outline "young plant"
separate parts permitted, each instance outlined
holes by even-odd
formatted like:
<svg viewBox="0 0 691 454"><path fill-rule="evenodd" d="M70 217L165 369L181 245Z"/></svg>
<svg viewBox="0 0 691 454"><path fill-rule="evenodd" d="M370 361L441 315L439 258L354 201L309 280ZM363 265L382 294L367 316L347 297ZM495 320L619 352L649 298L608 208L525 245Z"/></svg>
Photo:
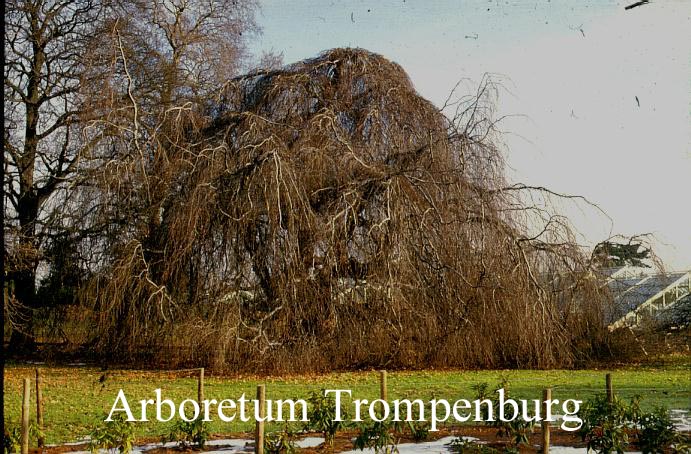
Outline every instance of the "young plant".
<svg viewBox="0 0 691 454"><path fill-rule="evenodd" d="M370 424L362 424L359 428L359 434L354 442L355 449L363 450L366 448L373 449L376 454L389 454L398 453L398 449L397 445L399 440L395 433L400 431L400 424L396 422L392 422L388 420L374 421Z"/></svg>
<svg viewBox="0 0 691 454"><path fill-rule="evenodd" d="M605 394L600 394L587 401L580 411L579 416L583 422L579 432L582 438L587 444L588 449L602 454L623 453L629 443L627 429L634 426L640 415L639 398L634 398L629 406L615 396L610 403Z"/></svg>
<svg viewBox="0 0 691 454"><path fill-rule="evenodd" d="M528 445L529 443L529 437L533 432L535 422L533 421L528 422L520 418L516 418L515 420L508 422L499 422L498 427L499 427L498 436L505 436L511 439L516 447L520 446L521 444Z"/></svg>
<svg viewBox="0 0 691 454"><path fill-rule="evenodd" d="M210 435L208 429L208 425L200 418L190 422L182 420L178 420L173 427L170 433L162 437L162 443L172 442L176 442L180 449L187 449L194 446L199 449L203 449L205 444L208 440Z"/></svg>
<svg viewBox="0 0 691 454"><path fill-rule="evenodd" d="M21 448L21 429L16 426L10 429L6 428L3 437L3 445L5 454L15 453L19 453Z"/></svg>
<svg viewBox="0 0 691 454"><path fill-rule="evenodd" d="M325 441L328 446L333 446L333 441L336 434L339 430L345 428L347 417L343 408L341 408L341 421L336 421L336 406L335 399L331 396L325 395L324 388L318 392L316 391L311 392L307 400L308 404L308 421L305 425L306 430L321 432L323 434Z"/></svg>
<svg viewBox="0 0 691 454"><path fill-rule="evenodd" d="M493 396L489 389L489 384L485 382L475 384L470 387L475 393L474 398L480 401L485 400L489 400L493 401ZM480 415L483 421L487 421L489 418L489 409L485 406L480 407Z"/></svg>
<svg viewBox="0 0 691 454"><path fill-rule="evenodd" d="M31 422L29 428L29 434L31 439L39 440L40 439L45 439L45 433L35 422Z"/></svg>
<svg viewBox="0 0 691 454"><path fill-rule="evenodd" d="M651 413L641 415L639 420L638 437L638 444L643 454L663 454L674 444L682 444L683 440L682 435L676 431L669 415L665 408L659 407Z"/></svg>
<svg viewBox="0 0 691 454"><path fill-rule="evenodd" d="M606 421L593 428L586 438L588 449L600 454L607 454L614 453L623 454L628 444L628 434L623 426L614 424L612 421Z"/></svg>
<svg viewBox="0 0 691 454"><path fill-rule="evenodd" d="M102 449L110 451L117 451L122 454L128 454L132 452L132 448L134 441L134 425L126 420L122 414L118 414L109 421L104 421L94 426L89 435L90 439L89 446L92 453L95 453Z"/></svg>
<svg viewBox="0 0 691 454"><path fill-rule="evenodd" d="M504 395L506 399L510 398L509 383L508 379L502 378L501 382L495 388L493 392L489 392L489 384L482 382L471 387L475 392L475 399L480 400L490 400L492 403L492 409L495 417L493 421L489 421L489 409L486 405L481 407L481 416L487 425L497 428L497 436L502 437L507 437L513 440L516 447L522 444L528 444L530 435L533 431L535 425L535 421L527 421L518 416L512 421L501 421L495 416L499 414L499 401L496 397L500 389L504 389Z"/></svg>
<svg viewBox="0 0 691 454"><path fill-rule="evenodd" d="M264 449L267 454L294 454L296 450L296 446L294 441L295 433L287 424L282 431L268 433L264 440Z"/></svg>
<svg viewBox="0 0 691 454"><path fill-rule="evenodd" d="M3 448L5 454L14 453L19 453L21 449L21 429L19 426L15 426L8 430L6 427L3 437ZM29 429L29 437L36 440L41 438L45 438L45 434L39 428L35 422L30 422Z"/></svg>
<svg viewBox="0 0 691 454"><path fill-rule="evenodd" d="M426 441L429 437L430 427L430 423L427 421L408 421L407 424L411 434L411 436L415 442L419 442Z"/></svg>

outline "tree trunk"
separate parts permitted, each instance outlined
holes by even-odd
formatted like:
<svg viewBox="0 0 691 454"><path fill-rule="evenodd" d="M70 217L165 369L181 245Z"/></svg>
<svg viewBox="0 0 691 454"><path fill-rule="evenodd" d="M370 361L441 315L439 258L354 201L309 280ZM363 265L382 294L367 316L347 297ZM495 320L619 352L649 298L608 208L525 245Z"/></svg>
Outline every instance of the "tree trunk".
<svg viewBox="0 0 691 454"><path fill-rule="evenodd" d="M18 214L21 236L20 243L26 252L25 259L18 270L10 274L9 278L14 282L15 296L20 303L16 316L17 322L23 327L19 330L13 330L10 339L10 349L14 352L23 352L35 349L35 340L33 330L33 313L37 306L36 293L36 270L38 262L38 257L36 253L35 234L35 221L38 215L38 199L31 189L24 189L18 204Z"/></svg>
<svg viewBox="0 0 691 454"><path fill-rule="evenodd" d="M33 269L20 271L11 274L9 278L14 281L15 291L15 296L20 303L15 314L15 318L22 328L12 330L9 342L9 351L12 353L26 353L35 350L36 346L35 339L33 333L33 315L35 303L35 272Z"/></svg>
<svg viewBox="0 0 691 454"><path fill-rule="evenodd" d="M30 16L30 27L32 42L32 65L26 91L25 108L25 128L23 150L19 164L19 195L17 203L17 213L20 229L20 251L23 256L17 270L10 278L14 280L16 297L20 304L17 317L22 329L13 331L10 340L10 348L16 352L35 348L33 328L33 314L36 307L36 271L38 263L36 228L36 222L39 211L39 198L34 179L39 139L38 131L41 100L40 85L46 59L45 44L37 10L32 10Z"/></svg>

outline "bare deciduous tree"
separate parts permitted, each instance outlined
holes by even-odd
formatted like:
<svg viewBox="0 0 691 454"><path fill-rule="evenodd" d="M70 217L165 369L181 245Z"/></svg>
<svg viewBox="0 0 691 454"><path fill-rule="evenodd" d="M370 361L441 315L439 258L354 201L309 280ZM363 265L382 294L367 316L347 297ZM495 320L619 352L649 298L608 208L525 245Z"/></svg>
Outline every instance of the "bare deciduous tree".
<svg viewBox="0 0 691 454"><path fill-rule="evenodd" d="M151 150L140 156L133 151L129 165L107 166L98 176L106 217L123 206L140 208L141 216L112 236L107 249L111 259L84 293L99 323L97 349L119 355L173 351L167 361L202 362L221 368L234 366L300 369L328 369L336 367L450 365L545 367L570 364L592 357L607 340L601 312L603 300L597 279L589 274L587 257L576 243L566 221L519 196L531 188L507 185L492 116L492 83L485 81L478 92L458 101L454 117L449 119L416 93L405 72L396 64L364 50L334 49L318 57L277 70L259 72L230 80L210 111L189 105L166 109L164 120L139 144L136 137L122 146ZM133 117L117 128L137 129Z"/></svg>
<svg viewBox="0 0 691 454"><path fill-rule="evenodd" d="M257 31L254 21L255 0L232 1L228 0L125 1L95 0L15 0L7 3L5 53L5 168L4 195L6 202L6 251L10 274L23 313L16 313L22 329L13 331L13 346L31 338L31 312L42 303L36 299L37 269L54 235L64 245L68 241L82 241L92 268L101 266L107 258L97 252L103 243L104 232L116 225L128 224L144 209L152 219L152 199L138 199L129 213L125 200L109 217L96 219L98 189L92 184L93 171L103 166L131 166L130 153L138 153L140 166L152 157L153 148L145 146L148 140L163 140L162 136L153 134L168 114L188 102L200 103L224 80L236 73L246 60L245 41ZM147 165L138 169L152 175L157 171Z"/></svg>
<svg viewBox="0 0 691 454"><path fill-rule="evenodd" d="M8 278L12 281L21 309L18 316L27 323L18 324L12 335L11 344L16 347L31 340L31 310L41 304L35 299L36 275L42 249L49 240L48 235L63 224L61 208L64 202L64 194L59 195L73 178L83 152L89 145L81 140L78 127L85 114L78 95L83 75L83 54L94 34L98 33L103 13L103 5L97 0L13 0L6 3L5 24L4 118L5 178L3 182L3 195L5 202L5 255L8 265Z"/></svg>

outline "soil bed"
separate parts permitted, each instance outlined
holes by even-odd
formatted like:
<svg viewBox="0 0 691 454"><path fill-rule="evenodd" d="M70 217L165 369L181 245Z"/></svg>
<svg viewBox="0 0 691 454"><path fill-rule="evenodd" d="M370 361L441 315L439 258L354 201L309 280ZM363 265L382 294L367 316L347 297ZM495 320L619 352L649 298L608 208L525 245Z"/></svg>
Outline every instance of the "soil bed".
<svg viewBox="0 0 691 454"><path fill-rule="evenodd" d="M481 426L461 426L463 427L442 428L437 432L431 433L427 441L418 443L422 449L427 444L445 438L459 436L467 437L492 447L500 449L512 446L511 441L505 437L498 437L496 428ZM247 433L228 434L214 435L211 441L202 452L223 451L230 453L250 453L254 452L252 441L253 434ZM341 431L335 438L333 449L323 444L316 446L298 448L300 454L327 454L354 451L353 440L357 435L357 430ZM177 454L187 452L201 452L193 449L181 450L169 444L165 446L161 445L159 439L151 437L137 439L136 452L145 452L149 454ZM577 434L552 427L551 433L551 447L559 446L585 449L585 444ZM90 451L87 443L53 446L41 450L33 448L29 451L34 454L48 454L81 453ZM538 427L529 439L530 445L520 447L520 453L536 453L541 451L541 434ZM399 445L415 443L413 439L404 435L399 440ZM303 440L307 437L321 437L318 433L304 434L299 438ZM228 443L222 443L226 439Z"/></svg>

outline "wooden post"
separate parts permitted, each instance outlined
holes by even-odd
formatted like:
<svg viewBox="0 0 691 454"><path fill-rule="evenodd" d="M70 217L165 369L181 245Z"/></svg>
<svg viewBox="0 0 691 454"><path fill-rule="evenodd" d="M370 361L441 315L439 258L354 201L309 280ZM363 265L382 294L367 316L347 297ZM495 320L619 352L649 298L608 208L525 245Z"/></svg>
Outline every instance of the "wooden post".
<svg viewBox="0 0 691 454"><path fill-rule="evenodd" d="M612 378L610 373L606 373L606 388L607 400L609 404L613 404L613 393Z"/></svg>
<svg viewBox="0 0 691 454"><path fill-rule="evenodd" d="M198 402L201 407L202 404L203 399L204 401L204 368L200 368L199 372L198 381Z"/></svg>
<svg viewBox="0 0 691 454"><path fill-rule="evenodd" d="M387 372L384 370L380 370L380 399L384 401L388 401L387 377ZM382 404L382 416L385 412L385 404Z"/></svg>
<svg viewBox="0 0 691 454"><path fill-rule="evenodd" d="M21 454L28 454L29 442L29 436L30 390L30 379L25 378L23 384L23 396L21 420Z"/></svg>
<svg viewBox="0 0 691 454"><path fill-rule="evenodd" d="M543 412L542 410L543 419L541 424L542 432L542 454L549 454L550 442L550 422L546 420L547 410L547 401L551 400L551 388L545 388L543 391Z"/></svg>
<svg viewBox="0 0 691 454"><path fill-rule="evenodd" d="M264 421L256 420L255 441L255 454L264 454ZM259 409L259 417L263 419L265 416L266 407L265 409L265 385L257 385L257 398Z"/></svg>
<svg viewBox="0 0 691 454"><path fill-rule="evenodd" d="M42 386L42 379L39 368L35 369L36 384L36 420L38 432L38 447L43 448L45 444L43 433L44 422L43 417L43 409Z"/></svg>

